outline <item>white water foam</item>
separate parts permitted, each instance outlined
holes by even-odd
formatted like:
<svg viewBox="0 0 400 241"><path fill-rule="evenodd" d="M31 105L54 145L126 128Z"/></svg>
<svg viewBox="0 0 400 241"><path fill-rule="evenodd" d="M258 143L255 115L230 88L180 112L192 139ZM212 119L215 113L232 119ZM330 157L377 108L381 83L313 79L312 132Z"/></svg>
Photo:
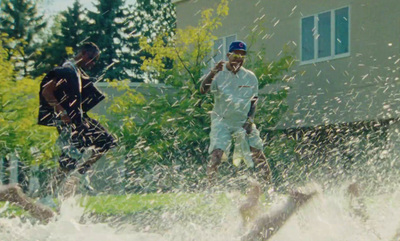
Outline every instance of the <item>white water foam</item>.
<svg viewBox="0 0 400 241"><path fill-rule="evenodd" d="M62 203L59 215L56 220L46 225L38 224L33 225L28 222L21 222L20 218L8 219L4 218L0 219L0 240L3 241L110 241L114 240L123 241L143 241L164 240L161 235L135 232L120 232L106 224L99 224L89 223L83 224L79 222L84 212L83 208L78 206L76 200L72 199L68 199Z"/></svg>
<svg viewBox="0 0 400 241"><path fill-rule="evenodd" d="M68 200L62 204L60 216L54 221L46 225L40 224L33 225L28 222L23 222L17 218L8 219L4 218L0 219L0 241L110 241L114 240L123 241L192 241L232 241L239 240L244 231L241 227L241 220L234 203L215 225L208 223L200 224L196 222L179 222L170 224L173 228L155 233L137 232L129 229L129 224L124 226L128 228L120 229L114 228L107 224L86 222L81 224L80 220L84 210L77 205L75 200ZM340 241L344 240L359 241L367 241L392 240L400 224L400 192L382 194L365 197L365 202L369 217L366 221L351 212L349 205L349 199L342 187L335 190L327 191L317 196L293 216L287 222L270 240L277 241ZM158 218L160 222L167 221L169 213Z"/></svg>

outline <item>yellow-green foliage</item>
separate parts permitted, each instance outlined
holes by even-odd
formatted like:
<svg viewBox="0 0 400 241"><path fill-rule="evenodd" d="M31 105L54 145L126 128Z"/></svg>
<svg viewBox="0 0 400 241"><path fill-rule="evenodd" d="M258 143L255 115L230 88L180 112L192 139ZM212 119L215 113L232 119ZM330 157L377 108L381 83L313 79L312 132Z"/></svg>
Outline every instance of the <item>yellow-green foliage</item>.
<svg viewBox="0 0 400 241"><path fill-rule="evenodd" d="M151 180L146 181L146 191L155 191L161 189L165 191L177 186L181 179L186 183L190 183L205 174L197 168L206 162L207 156L209 117L208 112L211 108L211 100L209 96L202 95L198 92L202 70L210 56L215 37L212 32L221 25L222 18L228 14L228 0L222 0L215 9L204 10L197 26L177 30L173 38L164 34L153 39L141 38L140 43L142 51L146 53L142 69L152 76L156 76L168 86L173 86L165 91L144 85L140 88L146 92L146 97L130 88L126 88L126 92L120 97L114 99L109 112L114 120L110 124L112 131L118 134L120 145L126 148L124 155L127 173L132 173L132 179L147 172L156 173ZM168 171L170 167L186 168L196 164L196 171L188 172L178 176L172 173L179 169L172 169ZM172 69L165 66L172 60L174 64Z"/></svg>
<svg viewBox="0 0 400 241"><path fill-rule="evenodd" d="M136 112L138 106L143 106L146 102L144 96L140 93L139 93L134 89L129 86L130 81L126 80L127 81L121 81L109 82L110 87L114 88L119 91L123 91L122 95L113 98L111 105L108 110L112 115L111 119L120 121L124 123L121 128L122 133L131 131L136 125L134 120L131 114Z"/></svg>
<svg viewBox="0 0 400 241"><path fill-rule="evenodd" d="M40 127L37 123L37 118L39 103L39 87L40 79L34 79L27 77L20 79L14 69L14 63L6 59L7 54L4 48L1 47L6 40L6 36L2 35L0 39L0 86L0 156L4 156L10 153L16 153L24 162L28 162L49 159L53 154L52 148L56 138L56 134L54 128ZM39 150L39 153L32 155L31 150Z"/></svg>
<svg viewBox="0 0 400 241"><path fill-rule="evenodd" d="M116 99L110 110L110 114L122 122L113 122L114 132L119 134L121 143L128 152L125 156L127 172L136 175L148 172L161 177L146 181L146 191L170 190L180 185L180 179L186 183L195 182L202 179L205 172L199 166L204 166L208 159L208 153L210 122L209 113L212 107L212 96L199 94L200 80L204 70L208 68L212 50L216 38L213 34L222 24L222 19L229 14L228 0L221 0L218 6L202 11L197 26L190 26L177 30L172 40L169 36L162 35L153 39L143 38L139 42L143 52L148 53L142 57L143 61L142 69L151 76L156 76L168 86L172 86L174 91L152 94L145 97L130 89L122 96ZM259 79L261 88L270 83L274 83L282 79L288 79L282 77L292 65L293 59L285 49L283 56L278 61L267 62L265 55L249 52L250 61L245 65L255 72ZM260 105L257 114L257 121L264 136L267 128L275 125L287 108L285 102L286 90L276 94L260 96ZM169 59L174 63L172 68L165 67ZM185 172L181 171L194 167L198 168ZM170 167L176 167L178 175L174 175L175 169ZM160 167L157 171L155 166Z"/></svg>
<svg viewBox="0 0 400 241"><path fill-rule="evenodd" d="M202 68L204 68L204 64L209 56L213 46L213 42L216 38L212 32L222 25L221 21L223 17L227 16L229 11L228 0L222 0L215 10L211 8L202 11L200 20L197 26L189 26L184 29L177 29L174 40L166 44L164 40L167 36L163 35L158 37L152 41L144 37L140 41L140 45L143 51L150 53L151 57L142 57L143 61L142 70L147 71L165 72L170 70L165 68L164 59L171 59L175 62L173 72L178 72L182 77L181 79L173 78L167 79L166 83L176 86L185 85L192 90L198 87L196 83ZM174 76L178 78L179 74Z"/></svg>

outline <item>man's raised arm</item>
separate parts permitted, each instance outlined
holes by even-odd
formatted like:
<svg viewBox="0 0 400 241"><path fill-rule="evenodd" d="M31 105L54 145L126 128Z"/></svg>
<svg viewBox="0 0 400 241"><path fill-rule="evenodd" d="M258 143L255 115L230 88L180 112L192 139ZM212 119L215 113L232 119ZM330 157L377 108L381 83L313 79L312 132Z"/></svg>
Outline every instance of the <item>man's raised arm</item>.
<svg viewBox="0 0 400 241"><path fill-rule="evenodd" d="M214 80L214 78L218 72L222 71L224 63L224 61L220 60L216 65L203 79L200 88L200 92L201 94L205 94L210 90L212 81Z"/></svg>

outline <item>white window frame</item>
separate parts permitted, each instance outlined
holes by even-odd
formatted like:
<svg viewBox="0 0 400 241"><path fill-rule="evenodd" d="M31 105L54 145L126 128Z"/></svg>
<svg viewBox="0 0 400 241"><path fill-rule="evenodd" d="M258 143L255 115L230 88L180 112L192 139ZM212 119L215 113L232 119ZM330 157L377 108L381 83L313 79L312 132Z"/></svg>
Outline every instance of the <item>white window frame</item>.
<svg viewBox="0 0 400 241"><path fill-rule="evenodd" d="M223 40L222 49L222 60L226 61L227 59L226 54L227 54L226 50L228 46L228 44L231 44L226 42L228 41L226 41L228 37L230 37L234 36L235 40L234 41L238 40L237 39L237 34L230 34L232 35L227 35L222 37L216 38L218 39L216 40L221 39ZM215 54L214 50L214 46L213 45L212 54L212 59L213 61L210 61L212 66L214 64L216 63L213 63L214 61L214 53ZM215 44L215 41L214 42Z"/></svg>
<svg viewBox="0 0 400 241"><path fill-rule="evenodd" d="M319 13L307 16L301 18L300 25L300 46L299 50L300 52L300 65L310 64L332 60L347 57L349 57L351 52L351 10L350 6L341 6L343 7L336 8L331 10L319 12ZM318 24L318 15L328 12L330 12L331 16L331 55L326 57L318 58L318 39L315 35L319 33ZM336 41L335 36L335 28L336 30L335 21L335 11L344 8L348 8L348 52L340 54L335 54L335 45ZM314 34L314 59L303 61L302 58L302 42L303 26L302 27L303 19L314 16L314 27L316 30Z"/></svg>

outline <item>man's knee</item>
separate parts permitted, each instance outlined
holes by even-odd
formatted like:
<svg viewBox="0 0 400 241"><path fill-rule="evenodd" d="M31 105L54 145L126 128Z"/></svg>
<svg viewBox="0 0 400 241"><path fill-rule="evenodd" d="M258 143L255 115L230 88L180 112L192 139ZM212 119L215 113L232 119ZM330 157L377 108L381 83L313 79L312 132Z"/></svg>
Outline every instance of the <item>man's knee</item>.
<svg viewBox="0 0 400 241"><path fill-rule="evenodd" d="M88 139L91 141L88 141L87 146L93 146L95 147L94 151L97 153L103 154L105 153L116 146L117 146L117 140L110 134L106 131L104 129L101 133L97 133L94 135L88 135Z"/></svg>
<svg viewBox="0 0 400 241"><path fill-rule="evenodd" d="M224 152L222 152L224 151L220 149L216 149L212 151L211 155L211 159L219 160L219 162L222 158Z"/></svg>
<svg viewBox="0 0 400 241"><path fill-rule="evenodd" d="M68 172L74 170L76 168L77 164L77 160L74 159L65 154L62 154L59 159L59 164L61 169Z"/></svg>
<svg viewBox="0 0 400 241"><path fill-rule="evenodd" d="M210 157L211 157L210 160L209 166L215 167L219 165L221 162L222 157L224 152L220 149L217 149L213 150Z"/></svg>

